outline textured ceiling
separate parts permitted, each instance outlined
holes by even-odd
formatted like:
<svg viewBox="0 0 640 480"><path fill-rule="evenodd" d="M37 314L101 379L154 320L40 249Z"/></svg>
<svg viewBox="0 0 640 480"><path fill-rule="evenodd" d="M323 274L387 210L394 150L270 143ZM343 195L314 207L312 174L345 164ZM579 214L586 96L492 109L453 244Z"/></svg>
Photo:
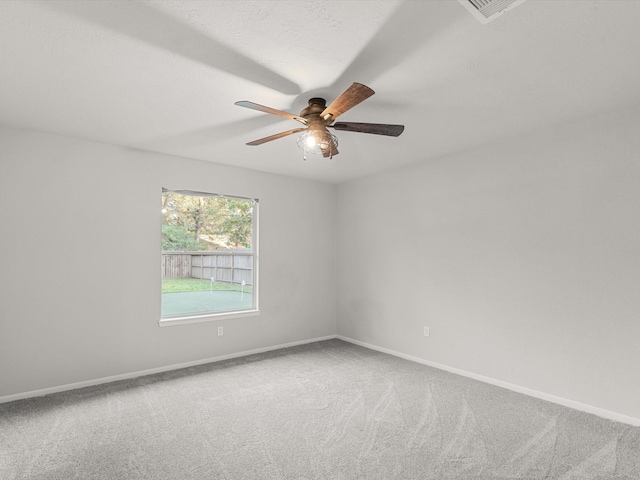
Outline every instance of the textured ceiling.
<svg viewBox="0 0 640 480"><path fill-rule="evenodd" d="M640 104L640 1L614 0L530 0L483 26L455 0L355 1L286 0L226 1L0 1L0 123L18 127L259 170L338 183L420 160L439 159L463 150L606 111ZM339 118L343 121L405 124L404 135L394 138L339 131L340 154L330 160L312 155L304 162L294 135L253 148L244 143L299 126L296 122L234 106L236 100L247 100L298 114L312 95L332 100L355 81L371 86L377 93Z"/></svg>

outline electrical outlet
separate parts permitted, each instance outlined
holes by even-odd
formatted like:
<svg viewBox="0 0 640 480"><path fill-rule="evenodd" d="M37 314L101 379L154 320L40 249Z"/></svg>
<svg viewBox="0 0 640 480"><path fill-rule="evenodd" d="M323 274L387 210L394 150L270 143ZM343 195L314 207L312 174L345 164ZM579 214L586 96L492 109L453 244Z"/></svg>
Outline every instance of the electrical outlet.
<svg viewBox="0 0 640 480"><path fill-rule="evenodd" d="M430 335L430 328L428 326L424 326L424 335L425 337L429 337Z"/></svg>
<svg viewBox="0 0 640 480"><path fill-rule="evenodd" d="M223 328L224 327L220 326L218 328L218 336L223 336Z"/></svg>

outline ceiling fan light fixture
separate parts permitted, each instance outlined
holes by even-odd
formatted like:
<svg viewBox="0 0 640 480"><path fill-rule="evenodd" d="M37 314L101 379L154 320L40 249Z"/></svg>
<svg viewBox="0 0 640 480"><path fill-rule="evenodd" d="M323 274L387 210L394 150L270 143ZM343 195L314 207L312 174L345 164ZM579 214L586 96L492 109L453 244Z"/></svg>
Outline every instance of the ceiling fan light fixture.
<svg viewBox="0 0 640 480"><path fill-rule="evenodd" d="M307 153L321 155L328 151L331 151L338 146L338 140L336 136L324 129L313 129L309 128L303 132L297 140L297 145Z"/></svg>

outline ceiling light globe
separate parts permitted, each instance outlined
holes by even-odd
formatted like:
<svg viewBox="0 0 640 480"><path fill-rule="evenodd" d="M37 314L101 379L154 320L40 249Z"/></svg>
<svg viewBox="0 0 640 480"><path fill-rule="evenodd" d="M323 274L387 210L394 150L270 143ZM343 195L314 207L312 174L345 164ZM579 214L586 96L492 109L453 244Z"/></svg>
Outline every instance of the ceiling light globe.
<svg viewBox="0 0 640 480"><path fill-rule="evenodd" d="M297 145L307 153L313 154L322 155L324 150L331 148L331 143L336 148L338 144L338 138L327 131L306 130L297 140Z"/></svg>

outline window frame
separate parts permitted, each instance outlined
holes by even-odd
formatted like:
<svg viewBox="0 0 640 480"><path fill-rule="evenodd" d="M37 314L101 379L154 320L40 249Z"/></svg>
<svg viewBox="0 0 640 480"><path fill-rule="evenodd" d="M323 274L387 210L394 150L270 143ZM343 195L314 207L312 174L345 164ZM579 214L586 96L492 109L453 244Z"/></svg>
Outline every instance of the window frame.
<svg viewBox="0 0 640 480"><path fill-rule="evenodd" d="M162 187L162 193L171 192L183 195L206 197L226 198L249 201L253 202L251 244L250 254L252 258L252 276L253 280L252 291L252 307L248 309L210 312L189 314L180 314L172 316L162 316L162 268L160 272L160 309L160 318L158 322L160 327L217 321L225 319L241 318L260 315L259 304L259 199L255 198L240 196L196 191L172 189ZM160 250L161 258L164 252L161 244ZM160 218L161 232L162 230L162 212Z"/></svg>

